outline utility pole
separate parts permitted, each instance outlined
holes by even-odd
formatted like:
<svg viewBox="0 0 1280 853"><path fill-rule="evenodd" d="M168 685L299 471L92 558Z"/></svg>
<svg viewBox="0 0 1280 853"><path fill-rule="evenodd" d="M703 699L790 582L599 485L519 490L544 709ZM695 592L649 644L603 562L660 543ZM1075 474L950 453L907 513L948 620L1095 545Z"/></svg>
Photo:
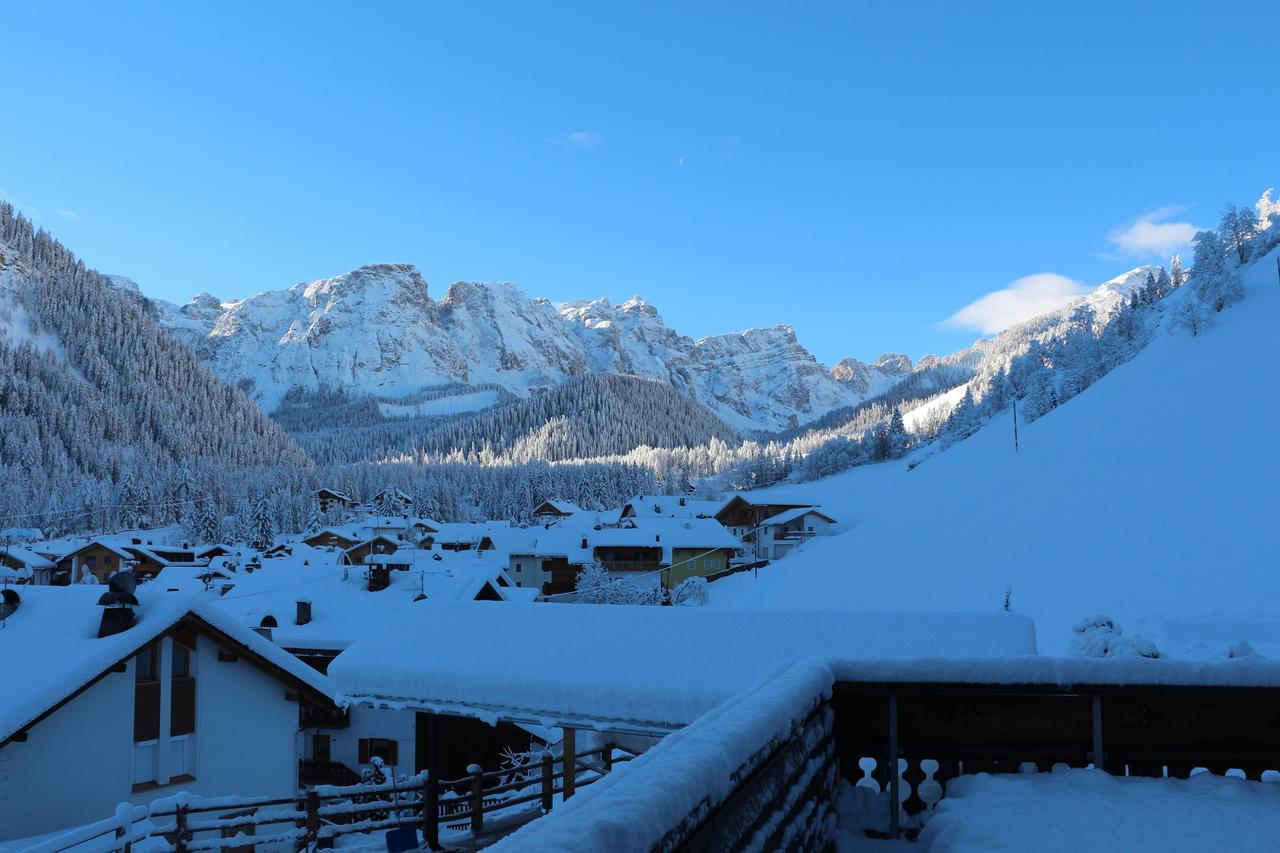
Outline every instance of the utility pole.
<svg viewBox="0 0 1280 853"><path fill-rule="evenodd" d="M1017 416L1016 407L1016 396L1013 401L1013 433L1016 453L1019 449L1018 442Z"/></svg>

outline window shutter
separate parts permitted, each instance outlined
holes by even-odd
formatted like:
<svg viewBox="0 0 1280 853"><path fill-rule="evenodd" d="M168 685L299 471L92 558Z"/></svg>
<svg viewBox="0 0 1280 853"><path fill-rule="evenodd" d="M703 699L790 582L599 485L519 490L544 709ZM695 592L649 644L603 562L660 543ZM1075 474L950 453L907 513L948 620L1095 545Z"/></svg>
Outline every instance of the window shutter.
<svg viewBox="0 0 1280 853"><path fill-rule="evenodd" d="M367 764L370 758L369 751L369 739L365 738L361 738L358 742L358 762L361 764Z"/></svg>
<svg viewBox="0 0 1280 853"><path fill-rule="evenodd" d="M388 763L394 766L398 766L398 741L394 740L388 740L387 745Z"/></svg>

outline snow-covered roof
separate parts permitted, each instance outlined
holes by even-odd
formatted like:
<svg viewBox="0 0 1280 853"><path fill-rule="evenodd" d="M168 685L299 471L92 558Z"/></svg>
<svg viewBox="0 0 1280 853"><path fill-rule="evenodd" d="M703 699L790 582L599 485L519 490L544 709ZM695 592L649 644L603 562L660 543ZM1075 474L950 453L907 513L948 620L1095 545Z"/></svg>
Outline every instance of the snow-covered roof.
<svg viewBox="0 0 1280 853"><path fill-rule="evenodd" d="M103 609L97 603L104 589L101 585L73 585L66 587L27 586L19 590L21 604L2 624L0 632L0 660L4 660L4 689L0 691L0 743L29 724L190 615L322 696L336 698L329 679L197 596L162 591L149 584L138 587L139 605L134 626L120 633L102 638L97 637Z"/></svg>
<svg viewBox="0 0 1280 853"><path fill-rule="evenodd" d="M18 546L7 546L0 551L12 561L33 569L48 569L54 567L54 563L29 548Z"/></svg>
<svg viewBox="0 0 1280 853"><path fill-rule="evenodd" d="M835 520L821 512L815 507L800 507L786 510L759 522L760 527L786 524L797 519L810 515L815 515L830 523L835 523Z"/></svg>
<svg viewBox="0 0 1280 853"><path fill-rule="evenodd" d="M335 660L328 671L342 692L355 700L547 725L566 724L657 731L680 727L743 689L780 664L804 658L846 660L892 658L1034 655L1035 625L1025 617L1008 613L946 613L737 611L700 608L562 604L512 608L486 602L425 601L406 607L355 643ZM453 654L423 656L422 648L452 648Z"/></svg>
<svg viewBox="0 0 1280 853"><path fill-rule="evenodd" d="M725 505L725 500L700 500L685 496L675 495L637 495L625 504L621 511L622 517L680 517L685 518L712 517Z"/></svg>
<svg viewBox="0 0 1280 853"><path fill-rule="evenodd" d="M567 515L577 514L584 512L581 508L571 502L565 500L552 498L544 501L535 508L534 512L537 513L545 508L549 508L556 513Z"/></svg>
<svg viewBox="0 0 1280 853"><path fill-rule="evenodd" d="M258 626L266 616L273 616L279 625L273 631L273 640L284 648L301 649L342 650L424 593L431 599L473 599L488 581L496 589L505 565L474 552L441 554L441 561L426 552L417 553L415 569L390 572L390 586L375 592L368 591L364 568L359 566L321 565L312 560L305 566L298 555L273 561L250 574L239 573L234 587L225 596L215 599L215 605L248 626ZM312 602L311 622L296 626L296 602L304 598Z"/></svg>

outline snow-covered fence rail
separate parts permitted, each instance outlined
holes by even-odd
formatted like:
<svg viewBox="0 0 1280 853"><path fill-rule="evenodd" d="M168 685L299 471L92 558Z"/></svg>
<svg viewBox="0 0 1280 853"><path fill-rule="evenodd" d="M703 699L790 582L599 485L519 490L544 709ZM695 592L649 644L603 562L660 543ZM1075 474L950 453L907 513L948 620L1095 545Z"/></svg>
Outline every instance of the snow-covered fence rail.
<svg viewBox="0 0 1280 853"><path fill-rule="evenodd" d="M565 851L661 851L719 849L827 849L835 838L834 789L837 779L832 733L833 717L829 702L832 679L831 668L819 662L800 662L780 667L769 676L664 739L628 765L542 819L529 824L491 848L495 851L535 849Z"/></svg>
<svg viewBox="0 0 1280 853"><path fill-rule="evenodd" d="M441 837L460 833L475 836L498 834L550 811L555 801L606 777L617 763L630 761L635 754L611 744L572 756L573 773L566 773L564 760L547 753L535 767L486 771L474 766L465 778L432 782L426 773L386 783L342 786L320 785L297 797L201 797L182 793L154 801L148 806L121 805L112 817L75 829L40 844L39 853L132 851L135 847L153 853L212 851L258 845L274 848L314 849L340 836L411 828L419 831L428 847L439 848Z"/></svg>
<svg viewBox="0 0 1280 853"><path fill-rule="evenodd" d="M1233 771L1253 780L1280 768L1280 665L1268 662L1231 661L1215 663L1133 660L1028 658L993 661L883 661L835 665L835 741L842 774L848 782L888 793L885 804L889 831L931 809L945 794L945 783L958 776L980 772L1015 773L1027 768L1046 772L1056 765L1075 767L1095 766L1117 775L1186 777L1199 767L1220 775Z"/></svg>

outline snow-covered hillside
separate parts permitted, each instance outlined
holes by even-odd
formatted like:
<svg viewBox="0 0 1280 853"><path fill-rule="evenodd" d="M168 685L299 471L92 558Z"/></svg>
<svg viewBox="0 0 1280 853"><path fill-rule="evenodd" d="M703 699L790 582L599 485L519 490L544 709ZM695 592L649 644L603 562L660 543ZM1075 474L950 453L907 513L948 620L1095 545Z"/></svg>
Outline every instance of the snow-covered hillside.
<svg viewBox="0 0 1280 853"><path fill-rule="evenodd" d="M1096 614L1110 614L1130 635L1146 634L1166 655L1225 658L1229 646L1243 639L1265 654L1280 654L1280 588L1274 532L1280 453L1266 435L1280 413L1269 372L1280 308L1275 250L1243 270L1248 296L1194 337L1173 323L1180 301L1196 298L1189 286L1171 294L1163 325L1143 351L1034 423L1019 423L1020 450L1014 451L1012 414L1007 410L971 437L939 453L857 468L823 481L763 491L803 494L841 522L841 534L816 540L754 577L737 576L715 583L712 603L718 606L828 608L839 602L851 608L1000 609L1010 589L1012 609L1036 618L1042 653L1066 652L1075 622ZM1128 279L1103 286L1110 292L1122 290ZM1110 299L1104 291L1085 299Z"/></svg>
<svg viewBox="0 0 1280 853"><path fill-rule="evenodd" d="M632 374L670 383L742 431L776 431L808 422L835 408L851 405L883 391L910 372L910 360L888 355L872 365L847 359L833 375L799 343L791 326L783 325L694 340L667 327L655 308L637 297L615 306L606 299L554 305L544 299L532 299L511 284L454 283L441 300L433 300L419 271L409 264L365 266L350 273L226 303L202 293L185 306L158 303L161 323L192 345L225 381L246 384L266 409L274 409L290 388L342 390L394 398L446 383L492 384L522 396L584 374Z"/></svg>

